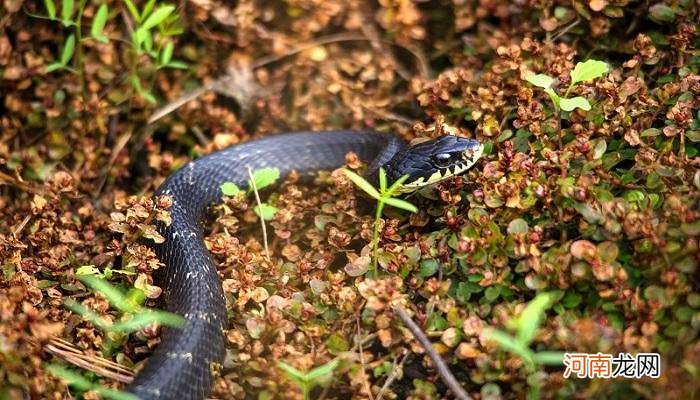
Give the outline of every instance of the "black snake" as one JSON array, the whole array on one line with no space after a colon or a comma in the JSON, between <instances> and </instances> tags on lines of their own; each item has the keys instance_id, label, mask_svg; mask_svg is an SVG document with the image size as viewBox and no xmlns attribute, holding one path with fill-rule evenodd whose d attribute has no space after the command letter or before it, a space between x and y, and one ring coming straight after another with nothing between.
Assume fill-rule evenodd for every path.
<instances>
[{"instance_id":1,"label":"black snake","mask_svg":"<svg viewBox=\"0 0 700 400\"><path fill-rule=\"evenodd\" d=\"M278 168L283 176L294 170L301 173L335 169L345 163L347 153L353 152L369 164L366 176L374 178L382 165L390 182L404 175L410 175L403 185L406 192L465 171L480 157L483 147L477 140L445 136L409 148L404 141L393 135L367 131L333 131L322 133L306 132L275 135L227 148L191 162L168 178L155 193L172 197L171 224L157 226L166 241L162 244L151 244L165 266L158 271L155 281L163 287L166 309L186 317L184 329L165 329L162 340L146 364L126 390L143 399L204 399L211 390L216 368L224 361L227 320L224 295L217 270L204 244L201 223L211 205L222 200L221 184L232 181L240 187L246 187L248 180L248 168L255 170L266 167Z\"/></svg>"}]
</instances>

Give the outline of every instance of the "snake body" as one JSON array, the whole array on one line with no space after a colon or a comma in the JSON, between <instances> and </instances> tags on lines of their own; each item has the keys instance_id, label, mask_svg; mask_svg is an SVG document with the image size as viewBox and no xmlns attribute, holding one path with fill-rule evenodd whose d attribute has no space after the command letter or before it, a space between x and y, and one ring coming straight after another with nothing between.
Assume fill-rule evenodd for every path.
<instances>
[{"instance_id":1,"label":"snake body","mask_svg":"<svg viewBox=\"0 0 700 400\"><path fill-rule=\"evenodd\" d=\"M405 174L412 175L407 183L420 181L430 183L439 174L446 176L460 172L472 165L481 154L482 146L472 139L449 139L440 144L436 141L411 148L404 141L393 135L367 131L331 131L323 133L306 132L275 135L233 146L192 161L169 177L156 191L156 195L166 195L172 198L171 225L159 224L158 231L166 240L161 244L150 243L164 266L157 271L156 281L162 288L167 310L184 316L186 323L182 329L164 329L161 342L143 368L126 390L143 399L204 399L211 389L216 371L223 361L225 353L225 330L227 326L227 315L221 282L214 263L204 244L204 235L201 224L210 206L222 200L221 184L230 181L243 188L247 187L248 171L268 167L279 168L282 177L292 171L303 173L337 168L345 163L347 153L354 152L362 160L369 162L367 176L375 176L380 166L384 166L390 182ZM469 155L472 159L459 162L457 153ZM454 163L448 164L445 154L454 154ZM435 160L439 165L430 165Z\"/></svg>"}]
</instances>

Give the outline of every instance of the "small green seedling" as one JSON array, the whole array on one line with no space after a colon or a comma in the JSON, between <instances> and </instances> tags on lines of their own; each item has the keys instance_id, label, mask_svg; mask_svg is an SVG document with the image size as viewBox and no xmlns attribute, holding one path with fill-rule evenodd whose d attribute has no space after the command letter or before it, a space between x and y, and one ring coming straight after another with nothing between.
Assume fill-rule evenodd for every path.
<instances>
[{"instance_id":1,"label":"small green seedling","mask_svg":"<svg viewBox=\"0 0 700 400\"><path fill-rule=\"evenodd\" d=\"M557 110L561 110L569 112L577 108L588 111L592 108L588 100L580 96L569 98L568 97L570 91L576 83L588 81L598 78L606 74L609 70L607 64L598 60L588 60L586 61L577 63L573 71L570 72L571 82L563 97L559 96L552 87L555 79L545 74L533 74L526 77L526 80L533 85L544 89L545 93L549 95Z\"/></svg>"},{"instance_id":2,"label":"small green seedling","mask_svg":"<svg viewBox=\"0 0 700 400\"><path fill-rule=\"evenodd\" d=\"M375 188L365 179L361 176L347 169L344 170L347 177L356 185L377 201L377 205L374 224L373 241L373 266L372 275L377 275L379 233L379 228L382 213L385 205L388 205L414 213L418 211L416 206L406 201L399 199L393 197L399 194L399 188L408 177L408 175L403 176L387 188L387 180L386 173L383 168L379 168L379 191Z\"/></svg>"},{"instance_id":3,"label":"small green seedling","mask_svg":"<svg viewBox=\"0 0 700 400\"><path fill-rule=\"evenodd\" d=\"M248 188L247 191L242 191L234 182L226 182L221 185L222 193L227 196L249 195L254 192L253 188L257 189L258 191L276 182L280 177L280 171L276 168L261 168L263 169L256 170L252 173L253 179L252 183L249 179L247 184ZM260 217L267 221L271 220L280 209L266 203L260 203L254 208L254 212Z\"/></svg>"},{"instance_id":4,"label":"small green seedling","mask_svg":"<svg viewBox=\"0 0 700 400\"><path fill-rule=\"evenodd\" d=\"M314 387L327 383L331 378L334 370L339 364L339 359L335 359L306 373L300 371L289 364L279 361L276 365L284 371L287 377L298 385L302 392L304 400L310 400L311 391L312 391Z\"/></svg>"},{"instance_id":5,"label":"small green seedling","mask_svg":"<svg viewBox=\"0 0 700 400\"><path fill-rule=\"evenodd\" d=\"M559 366L563 365L564 353L555 351L547 351L535 352L529 348L544 316L545 311L552 306L556 295L549 293L540 293L526 307L519 317L511 320L507 324L510 329L515 332L515 336L498 329L488 328L483 331L489 338L497 343L502 350L510 352L518 356L522 361L529 375L528 382L530 389L529 399L540 399L540 379L538 373L543 365L554 365Z\"/></svg>"},{"instance_id":6,"label":"small green seedling","mask_svg":"<svg viewBox=\"0 0 700 400\"><path fill-rule=\"evenodd\" d=\"M109 400L138 400L138 397L130 393L120 391L106 388L90 381L81 375L69 369L60 366L56 364L47 364L43 366L47 372L56 377L63 380L76 389L84 392L89 391L93 391L102 397Z\"/></svg>"},{"instance_id":7,"label":"small green seedling","mask_svg":"<svg viewBox=\"0 0 700 400\"><path fill-rule=\"evenodd\" d=\"M84 275L77 275L78 279L95 291L103 295L111 305L124 315L118 323L109 321L90 309L75 301L66 301L65 305L74 312L80 315L97 327L105 332L126 333L134 332L154 323L175 328L182 328L185 323L185 319L179 315L163 311L147 309L141 306L139 300L133 296L127 296L104 280L94 275L88 274Z\"/></svg>"},{"instance_id":8,"label":"small green seedling","mask_svg":"<svg viewBox=\"0 0 700 400\"><path fill-rule=\"evenodd\" d=\"M155 0L148 0L140 10L132 0L123 0L127 11L123 11L135 22L130 41L126 41L132 49L129 81L134 91L151 103L155 103L156 99L147 87L142 84L142 80L150 78L150 87L153 83L157 71L164 68L186 69L187 65L183 62L173 59L174 43L171 37L180 35L183 31L179 23L179 16L173 4L160 4ZM86 93L84 63L84 53L83 42L92 40L108 44L110 39L105 33L105 29L111 13L109 6L104 3L99 6L93 17L88 36L83 33L82 21L87 0L77 0L77 8L75 0L61 0L59 16L56 0L44 0L46 15L31 15L32 17L59 22L72 32L67 35L62 47L60 58L46 66L46 72L66 70L79 76L84 95ZM140 64L139 59L143 54L148 56L154 68L139 69ZM159 35L155 35L156 30Z\"/></svg>"}]
</instances>

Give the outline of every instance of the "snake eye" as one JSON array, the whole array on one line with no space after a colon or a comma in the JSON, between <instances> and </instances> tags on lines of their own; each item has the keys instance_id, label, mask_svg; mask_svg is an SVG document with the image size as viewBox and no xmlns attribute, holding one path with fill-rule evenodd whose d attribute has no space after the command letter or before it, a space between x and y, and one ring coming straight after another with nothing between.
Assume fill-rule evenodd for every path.
<instances>
[{"instance_id":1,"label":"snake eye","mask_svg":"<svg viewBox=\"0 0 700 400\"><path fill-rule=\"evenodd\" d=\"M436 165L440 167L445 167L449 166L452 159L452 155L449 153L438 153L440 154L436 154L433 158Z\"/></svg>"}]
</instances>

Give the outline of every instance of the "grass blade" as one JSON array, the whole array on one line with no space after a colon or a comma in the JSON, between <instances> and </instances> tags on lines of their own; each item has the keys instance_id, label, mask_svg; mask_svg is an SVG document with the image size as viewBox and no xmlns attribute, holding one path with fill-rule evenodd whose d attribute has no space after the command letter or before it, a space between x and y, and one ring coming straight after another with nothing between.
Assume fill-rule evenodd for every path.
<instances>
[{"instance_id":1,"label":"grass blade","mask_svg":"<svg viewBox=\"0 0 700 400\"><path fill-rule=\"evenodd\" d=\"M140 29L149 30L154 27L158 25L162 22L175 10L175 6L171 5L165 5L157 8L154 12L149 15L143 23Z\"/></svg>"},{"instance_id":2,"label":"grass blade","mask_svg":"<svg viewBox=\"0 0 700 400\"><path fill-rule=\"evenodd\" d=\"M357 186L364 191L373 198L379 200L381 197L380 193L364 178L352 171L347 169L343 169L345 175Z\"/></svg>"},{"instance_id":3,"label":"grass blade","mask_svg":"<svg viewBox=\"0 0 700 400\"><path fill-rule=\"evenodd\" d=\"M396 198L383 198L383 202L393 207L405 210L414 213L418 212L418 208L414 205L409 202Z\"/></svg>"},{"instance_id":4,"label":"grass blade","mask_svg":"<svg viewBox=\"0 0 700 400\"><path fill-rule=\"evenodd\" d=\"M44 0L45 7L47 11L48 16L52 19L55 19L56 15L56 7L53 1L54 0Z\"/></svg>"},{"instance_id":5,"label":"grass blade","mask_svg":"<svg viewBox=\"0 0 700 400\"><path fill-rule=\"evenodd\" d=\"M71 33L66 40L61 54L60 62L63 66L67 66L71 59L73 55L75 47L75 35Z\"/></svg>"},{"instance_id":6,"label":"grass blade","mask_svg":"<svg viewBox=\"0 0 700 400\"><path fill-rule=\"evenodd\" d=\"M546 309L550 307L552 302L552 295L548 293L541 293L536 296L525 308L516 323L517 327L517 340L524 345L530 344L540 324L542 318Z\"/></svg>"},{"instance_id":7,"label":"grass blade","mask_svg":"<svg viewBox=\"0 0 700 400\"><path fill-rule=\"evenodd\" d=\"M91 28L91 36L100 41L107 44L107 39L103 32L108 17L109 11L107 4L102 4L99 8L95 15Z\"/></svg>"}]
</instances>

